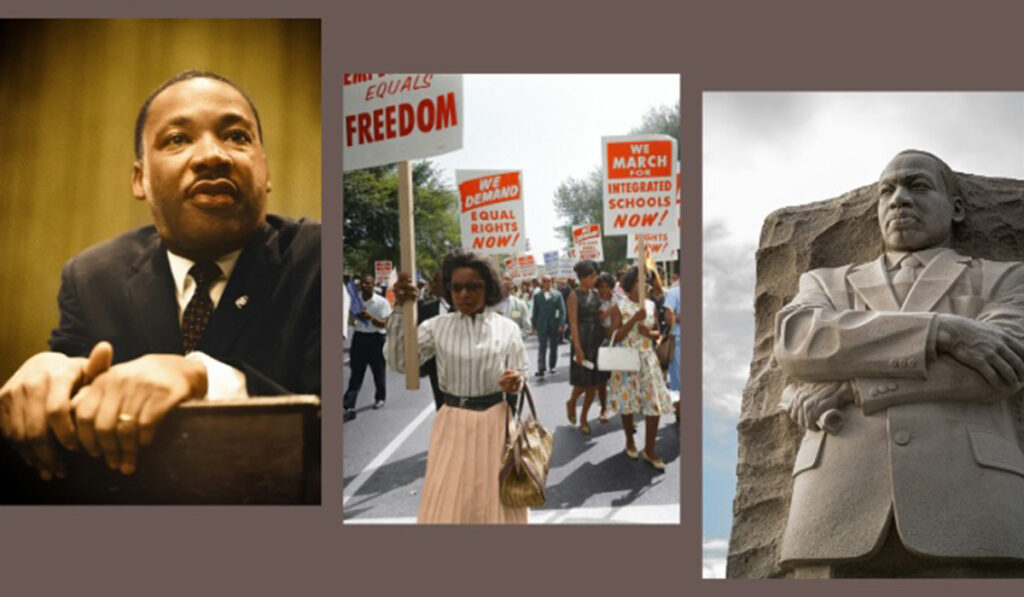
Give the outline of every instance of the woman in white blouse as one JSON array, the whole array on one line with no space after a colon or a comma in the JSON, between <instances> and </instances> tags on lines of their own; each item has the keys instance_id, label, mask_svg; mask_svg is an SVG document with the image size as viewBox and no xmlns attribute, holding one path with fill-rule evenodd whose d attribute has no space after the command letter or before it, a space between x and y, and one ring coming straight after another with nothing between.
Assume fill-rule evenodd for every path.
<instances>
[{"instance_id":1,"label":"woman in white blouse","mask_svg":"<svg viewBox=\"0 0 1024 597\"><path fill-rule=\"evenodd\" d=\"M527 509L502 506L499 496L499 475L505 435L506 412L509 408L503 393L517 393L530 366L517 324L488 308L499 303L504 297L500 279L489 261L474 253L455 248L444 260L442 270L444 297L455 310L423 322L418 328L419 363L436 356L439 386L444 402L436 417L430 439L426 472L418 516L419 523L526 523ZM404 372L402 312L397 308L389 321L385 355L391 367ZM400 305L417 297L417 291L405 275L401 275L395 286L396 302Z\"/></svg>"}]
</instances>

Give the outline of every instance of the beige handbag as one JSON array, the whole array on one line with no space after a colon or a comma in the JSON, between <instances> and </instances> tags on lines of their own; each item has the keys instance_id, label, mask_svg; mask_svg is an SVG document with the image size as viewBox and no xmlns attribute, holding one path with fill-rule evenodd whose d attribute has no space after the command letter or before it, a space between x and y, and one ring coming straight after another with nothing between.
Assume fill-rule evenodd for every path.
<instances>
[{"instance_id":1,"label":"beige handbag","mask_svg":"<svg viewBox=\"0 0 1024 597\"><path fill-rule=\"evenodd\" d=\"M530 507L543 505L546 499L545 487L553 449L553 437L538 421L530 390L524 380L514 419L510 420L506 409L506 438L499 479L501 504L510 507ZM523 420L524 403L528 403L532 414Z\"/></svg>"}]
</instances>

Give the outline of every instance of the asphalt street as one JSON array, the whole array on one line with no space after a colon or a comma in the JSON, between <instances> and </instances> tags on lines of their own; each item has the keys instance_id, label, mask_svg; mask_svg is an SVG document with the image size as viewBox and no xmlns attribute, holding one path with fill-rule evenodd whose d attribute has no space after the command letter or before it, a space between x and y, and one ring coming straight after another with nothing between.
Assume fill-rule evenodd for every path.
<instances>
[{"instance_id":1,"label":"asphalt street","mask_svg":"<svg viewBox=\"0 0 1024 597\"><path fill-rule=\"evenodd\" d=\"M538 380L531 375L530 382L541 423L554 434L554 452L548 480L546 505L530 511L530 524L559 523L678 523L680 519L680 429L673 414L660 419L656 451L668 466L660 473L642 460L632 461L624 455L625 439L620 416L603 425L596 420L601 411L596 398L589 414L592 432L589 438L567 422L564 406L571 389L568 382L568 343L560 345L557 373ZM405 390L404 376L388 371L386 407L372 410L374 391L372 376L368 370L357 401L357 418L344 424L344 523L389 524L415 523L426 464L429 437L435 414L428 378L420 378L420 390ZM532 336L526 342L532 365L536 363L538 344ZM643 449L643 419L638 417L637 446ZM346 389L350 371L345 365Z\"/></svg>"}]
</instances>

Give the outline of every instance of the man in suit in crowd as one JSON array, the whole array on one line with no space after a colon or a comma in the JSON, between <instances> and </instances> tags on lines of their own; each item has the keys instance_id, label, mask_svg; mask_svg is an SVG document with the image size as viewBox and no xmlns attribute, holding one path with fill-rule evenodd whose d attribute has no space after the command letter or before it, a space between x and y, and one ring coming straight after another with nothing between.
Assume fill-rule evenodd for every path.
<instances>
[{"instance_id":1,"label":"man in suit in crowd","mask_svg":"<svg viewBox=\"0 0 1024 597\"><path fill-rule=\"evenodd\" d=\"M59 296L60 322L50 336L50 352L39 353L25 362L0 390L0 424L5 438L45 480L67 473L53 440L72 450L81 449L127 475L135 472L139 448L152 441L156 423L178 404L189 399L320 392L320 225L266 214L266 200L271 184L258 113L250 98L233 83L211 72L187 71L168 80L146 99L137 117L131 187L134 198L148 203L154 223L86 250L64 266Z\"/></svg>"},{"instance_id":2,"label":"man in suit in crowd","mask_svg":"<svg viewBox=\"0 0 1024 597\"><path fill-rule=\"evenodd\" d=\"M1024 459L1020 444L1020 390L1024 381L1024 264L966 257L951 249L953 227L967 216L957 177L940 158L914 149L898 154L884 170L877 185L878 219L885 251L877 260L863 264L813 270L801 275L798 295L776 315L775 357L790 380L782 398L793 419L807 430L795 460L792 502L781 550L782 565L795 568L798 576L1018 576L1024 574Z\"/></svg>"},{"instance_id":3,"label":"man in suit in crowd","mask_svg":"<svg viewBox=\"0 0 1024 597\"><path fill-rule=\"evenodd\" d=\"M545 361L547 361L547 371L554 374L557 361L557 351L560 337L564 331L566 320L566 310L564 301L561 293L552 289L551 277L544 274L541 278L541 288L533 297L532 324L536 331L539 343L539 352L536 376L543 377L545 373Z\"/></svg>"}]
</instances>

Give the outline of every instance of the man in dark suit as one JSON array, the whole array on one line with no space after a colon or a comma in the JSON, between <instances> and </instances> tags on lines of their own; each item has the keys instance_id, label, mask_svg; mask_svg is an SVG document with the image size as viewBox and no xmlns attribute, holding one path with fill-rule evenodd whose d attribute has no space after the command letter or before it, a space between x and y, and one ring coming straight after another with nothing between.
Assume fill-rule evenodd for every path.
<instances>
[{"instance_id":1,"label":"man in dark suit","mask_svg":"<svg viewBox=\"0 0 1024 597\"><path fill-rule=\"evenodd\" d=\"M564 301L561 293L551 289L551 277L545 274L540 280L541 288L533 295L532 325L536 331L539 342L539 352L536 376L543 377L545 370L545 361L547 361L547 371L554 373L557 362L557 351L560 337L564 330L566 321L566 310Z\"/></svg>"},{"instance_id":2,"label":"man in dark suit","mask_svg":"<svg viewBox=\"0 0 1024 597\"><path fill-rule=\"evenodd\" d=\"M813 270L801 275L798 295L776 315L775 356L790 380L783 396L793 420L807 430L795 460L792 501L781 548L781 562L804 576L1024 576L1024 456L1020 444L1020 393L1024 383L1024 263L991 261L961 255L951 248L953 226L965 219L966 209L955 174L935 155L913 150L899 153L884 170L878 184L878 219L885 252L874 262Z\"/></svg>"},{"instance_id":3,"label":"man in dark suit","mask_svg":"<svg viewBox=\"0 0 1024 597\"><path fill-rule=\"evenodd\" d=\"M45 480L65 473L53 439L72 450L80 448L127 475L135 471L139 447L152 441L156 423L176 405L192 398L320 392L320 225L266 214L266 196L271 186L258 114L249 97L231 82L213 73L186 71L167 81L146 99L137 117L131 187L134 197L149 204L154 223L87 250L65 265L59 297L60 323L50 336L50 351L32 356L0 390L0 425L5 437Z\"/></svg>"},{"instance_id":4,"label":"man in dark suit","mask_svg":"<svg viewBox=\"0 0 1024 597\"><path fill-rule=\"evenodd\" d=\"M417 321L420 325L427 320L442 314L449 312L450 308L444 300L444 289L441 272L436 272L431 278L429 286L429 296L422 296L417 302ZM440 410L444 403L443 395L439 388L435 358L431 358L420 367L420 376L428 376L434 398L436 410Z\"/></svg>"}]
</instances>

